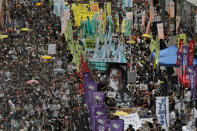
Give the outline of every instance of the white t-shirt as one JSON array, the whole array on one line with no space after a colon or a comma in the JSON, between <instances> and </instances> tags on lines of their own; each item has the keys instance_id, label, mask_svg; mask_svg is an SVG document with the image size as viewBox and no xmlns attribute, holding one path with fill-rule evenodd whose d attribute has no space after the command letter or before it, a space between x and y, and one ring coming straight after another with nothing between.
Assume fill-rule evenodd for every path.
<instances>
[{"instance_id":1,"label":"white t-shirt","mask_svg":"<svg viewBox=\"0 0 197 131\"><path fill-rule=\"evenodd\" d=\"M175 124L173 123L177 120L174 119L176 118L174 111L172 111L172 113L171 111L169 115L170 123L171 124ZM173 118L174 120L172 120Z\"/></svg>"},{"instance_id":2,"label":"white t-shirt","mask_svg":"<svg viewBox=\"0 0 197 131\"><path fill-rule=\"evenodd\" d=\"M185 101L189 102L190 100L191 102L191 94L192 96L191 91L188 91L185 95Z\"/></svg>"}]
</instances>

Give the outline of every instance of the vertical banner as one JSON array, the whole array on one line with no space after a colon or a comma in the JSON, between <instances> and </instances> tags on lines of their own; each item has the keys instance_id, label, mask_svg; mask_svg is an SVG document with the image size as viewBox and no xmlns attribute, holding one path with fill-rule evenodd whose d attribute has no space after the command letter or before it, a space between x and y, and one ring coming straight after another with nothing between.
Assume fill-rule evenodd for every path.
<instances>
[{"instance_id":1,"label":"vertical banner","mask_svg":"<svg viewBox=\"0 0 197 131\"><path fill-rule=\"evenodd\" d=\"M111 2L107 2L107 12L108 16L111 16Z\"/></svg>"},{"instance_id":2,"label":"vertical banner","mask_svg":"<svg viewBox=\"0 0 197 131\"><path fill-rule=\"evenodd\" d=\"M96 104L101 105L104 103L104 93L102 92L93 92L92 97L92 104Z\"/></svg>"},{"instance_id":3,"label":"vertical banner","mask_svg":"<svg viewBox=\"0 0 197 131\"><path fill-rule=\"evenodd\" d=\"M104 17L104 21L106 25L107 22L107 10L106 3L104 3L104 15L103 13Z\"/></svg>"},{"instance_id":4,"label":"vertical banner","mask_svg":"<svg viewBox=\"0 0 197 131\"><path fill-rule=\"evenodd\" d=\"M124 129L124 121L120 119L116 119L118 120L110 120L110 131L123 131Z\"/></svg>"},{"instance_id":5,"label":"vertical banner","mask_svg":"<svg viewBox=\"0 0 197 131\"><path fill-rule=\"evenodd\" d=\"M195 43L194 41L190 41L189 44L189 66L193 66L193 59L194 55Z\"/></svg>"},{"instance_id":6,"label":"vertical banner","mask_svg":"<svg viewBox=\"0 0 197 131\"><path fill-rule=\"evenodd\" d=\"M197 8L196 10L195 13L196 11L195 16L195 27L194 25L195 28L194 30L196 34L197 32Z\"/></svg>"},{"instance_id":7,"label":"vertical banner","mask_svg":"<svg viewBox=\"0 0 197 131\"><path fill-rule=\"evenodd\" d=\"M163 127L169 127L169 98L167 97L156 97L156 113L158 120L158 121L162 126Z\"/></svg>"},{"instance_id":8,"label":"vertical banner","mask_svg":"<svg viewBox=\"0 0 197 131\"><path fill-rule=\"evenodd\" d=\"M119 26L119 14L117 13L115 17L116 21L116 32L118 33L120 31Z\"/></svg>"},{"instance_id":9,"label":"vertical banner","mask_svg":"<svg viewBox=\"0 0 197 131\"><path fill-rule=\"evenodd\" d=\"M180 16L176 16L176 32L178 32L179 24L180 26L181 17Z\"/></svg>"},{"instance_id":10,"label":"vertical banner","mask_svg":"<svg viewBox=\"0 0 197 131\"><path fill-rule=\"evenodd\" d=\"M192 90L192 97L194 101L195 99L196 92L195 94L196 86L196 73L195 69L191 66L187 66L187 71L189 76L191 88Z\"/></svg>"},{"instance_id":11,"label":"vertical banner","mask_svg":"<svg viewBox=\"0 0 197 131\"><path fill-rule=\"evenodd\" d=\"M174 2L171 1L169 4L169 14L170 16L168 17L173 18L175 17L175 6Z\"/></svg>"},{"instance_id":12,"label":"vertical banner","mask_svg":"<svg viewBox=\"0 0 197 131\"><path fill-rule=\"evenodd\" d=\"M131 28L133 28L133 12L126 12L126 18L131 20Z\"/></svg>"},{"instance_id":13,"label":"vertical banner","mask_svg":"<svg viewBox=\"0 0 197 131\"><path fill-rule=\"evenodd\" d=\"M146 30L146 34L149 34L150 32L150 26L151 22L149 20Z\"/></svg>"},{"instance_id":14,"label":"vertical banner","mask_svg":"<svg viewBox=\"0 0 197 131\"><path fill-rule=\"evenodd\" d=\"M107 116L106 115L104 116L96 116L96 131L105 131L106 129L107 120Z\"/></svg>"},{"instance_id":15,"label":"vertical banner","mask_svg":"<svg viewBox=\"0 0 197 131\"><path fill-rule=\"evenodd\" d=\"M152 22L154 22L154 15L155 17L154 12L154 7L152 5L150 8L149 20Z\"/></svg>"},{"instance_id":16,"label":"vertical banner","mask_svg":"<svg viewBox=\"0 0 197 131\"><path fill-rule=\"evenodd\" d=\"M178 48L178 53L182 54L184 44L183 46L183 39L180 39L179 43L177 44L179 45Z\"/></svg>"},{"instance_id":17,"label":"vertical banner","mask_svg":"<svg viewBox=\"0 0 197 131\"><path fill-rule=\"evenodd\" d=\"M183 46L183 53L182 51L183 55L183 81L186 85L186 81L189 81L189 76L187 74L186 66L188 66L189 62L189 47L187 46Z\"/></svg>"},{"instance_id":18,"label":"vertical banner","mask_svg":"<svg viewBox=\"0 0 197 131\"><path fill-rule=\"evenodd\" d=\"M129 0L130 2L129 7L133 7L133 0Z\"/></svg>"},{"instance_id":19,"label":"vertical banner","mask_svg":"<svg viewBox=\"0 0 197 131\"><path fill-rule=\"evenodd\" d=\"M159 23L161 24L157 24L157 27L159 39L164 39L164 34L163 23Z\"/></svg>"},{"instance_id":20,"label":"vertical banner","mask_svg":"<svg viewBox=\"0 0 197 131\"><path fill-rule=\"evenodd\" d=\"M104 107L97 107L99 108L95 108L94 111L94 115L97 116L102 116L107 115L107 109Z\"/></svg>"},{"instance_id":21,"label":"vertical banner","mask_svg":"<svg viewBox=\"0 0 197 131\"><path fill-rule=\"evenodd\" d=\"M145 27L146 17L146 11L143 11L142 14L142 24L140 24L144 27Z\"/></svg>"},{"instance_id":22,"label":"vertical banner","mask_svg":"<svg viewBox=\"0 0 197 131\"><path fill-rule=\"evenodd\" d=\"M176 65L179 66L181 65L182 58L182 54L178 53L177 56L177 61Z\"/></svg>"}]
</instances>

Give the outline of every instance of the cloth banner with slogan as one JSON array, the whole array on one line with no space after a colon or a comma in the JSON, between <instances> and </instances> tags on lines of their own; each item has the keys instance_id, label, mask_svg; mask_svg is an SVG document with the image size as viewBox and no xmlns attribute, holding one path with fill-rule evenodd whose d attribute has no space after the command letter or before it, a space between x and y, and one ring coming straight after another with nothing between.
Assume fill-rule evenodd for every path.
<instances>
[{"instance_id":1,"label":"cloth banner with slogan","mask_svg":"<svg viewBox=\"0 0 197 131\"><path fill-rule=\"evenodd\" d=\"M133 113L135 114L130 114L127 116L119 116L121 117L119 118L124 120L124 129L127 129L128 128L130 124L134 126L132 127L136 130L140 128L141 127L142 127L140 120L140 118L138 114L139 113Z\"/></svg>"},{"instance_id":2,"label":"cloth banner with slogan","mask_svg":"<svg viewBox=\"0 0 197 131\"><path fill-rule=\"evenodd\" d=\"M169 98L167 97L156 97L156 113L158 120L158 121L162 126L162 127L166 128L164 127L169 127Z\"/></svg>"},{"instance_id":3,"label":"cloth banner with slogan","mask_svg":"<svg viewBox=\"0 0 197 131\"><path fill-rule=\"evenodd\" d=\"M193 66L194 50L195 48L195 42L194 41L190 41L189 44L189 65L192 66Z\"/></svg>"},{"instance_id":4,"label":"cloth banner with slogan","mask_svg":"<svg viewBox=\"0 0 197 131\"><path fill-rule=\"evenodd\" d=\"M161 24L157 24L157 27L159 39L164 39L164 34L163 23L159 23Z\"/></svg>"},{"instance_id":5,"label":"cloth banner with slogan","mask_svg":"<svg viewBox=\"0 0 197 131\"><path fill-rule=\"evenodd\" d=\"M192 90L192 97L195 102L195 96L196 98L195 94L196 96L196 73L195 69L191 66L187 66L187 71L189 76L191 88Z\"/></svg>"}]
</instances>

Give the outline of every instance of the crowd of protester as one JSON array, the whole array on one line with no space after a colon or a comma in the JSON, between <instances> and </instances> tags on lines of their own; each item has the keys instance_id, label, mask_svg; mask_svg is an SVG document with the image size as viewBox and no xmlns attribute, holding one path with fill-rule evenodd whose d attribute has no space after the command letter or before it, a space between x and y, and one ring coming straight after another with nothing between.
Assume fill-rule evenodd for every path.
<instances>
[{"instance_id":1,"label":"crowd of protester","mask_svg":"<svg viewBox=\"0 0 197 131\"><path fill-rule=\"evenodd\" d=\"M5 19L5 27L1 27L10 37L0 40L0 82L0 129L3 131L8 130L39 131L47 130L76 131L90 131L88 110L81 85L83 84L78 76L76 66L72 62L72 55L67 49L68 41L65 41L64 36L60 35L61 29L61 24L60 19L53 14L53 6L50 6L49 1L44 0L42 7L37 7L34 3L30 2L19 3L11 0L8 0L8 5L5 10L10 11L3 16ZM161 130L161 126L158 122L156 115L156 109L155 105L157 96L170 96L170 112L169 116L170 120L170 130L177 131L181 130L182 126L189 125L195 125L194 121L197 117L197 112L191 100L191 88L185 89L178 82L177 77L174 72L173 68L162 68L158 70L154 69L154 65L150 58L150 48L149 50L150 41L142 38L139 28L135 28L138 33L137 44L132 46L132 68L137 71L137 80L134 82L132 81L126 86L132 97L133 103L132 112L138 112L140 118L153 118L153 123L147 122L143 125L141 130L146 131L152 131ZM109 88L106 84L105 73L94 71L92 73L100 91L108 92ZM49 42L57 45L57 54L53 56L53 60L41 61L41 56L46 55ZM109 112L113 111L116 107L113 98L106 98L105 103L108 108ZM52 70L59 67L65 69L66 73L56 73ZM148 84L147 90L140 90L140 84ZM166 38L165 42L162 42L161 48L167 48L166 42L170 38ZM21 31L19 30L25 27L32 30L28 32ZM26 84L30 80L37 80L39 83ZM130 124L128 131L134 130ZM79 40L78 36L74 33L75 39ZM113 115L108 116L113 119ZM129 57L127 60L131 61Z\"/></svg>"}]
</instances>

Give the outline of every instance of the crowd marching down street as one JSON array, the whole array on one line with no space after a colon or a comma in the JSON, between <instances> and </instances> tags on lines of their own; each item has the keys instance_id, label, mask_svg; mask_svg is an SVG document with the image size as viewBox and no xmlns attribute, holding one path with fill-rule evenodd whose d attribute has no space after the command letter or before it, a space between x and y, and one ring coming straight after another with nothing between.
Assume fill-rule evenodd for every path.
<instances>
[{"instance_id":1,"label":"crowd marching down street","mask_svg":"<svg viewBox=\"0 0 197 131\"><path fill-rule=\"evenodd\" d=\"M179 2L175 0L58 0L0 0L0 89L0 131L197 131L196 89L197 83L197 55L196 51L197 33L197 3L193 3L185 1Z\"/></svg>"}]
</instances>

